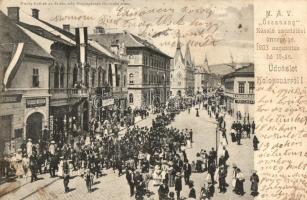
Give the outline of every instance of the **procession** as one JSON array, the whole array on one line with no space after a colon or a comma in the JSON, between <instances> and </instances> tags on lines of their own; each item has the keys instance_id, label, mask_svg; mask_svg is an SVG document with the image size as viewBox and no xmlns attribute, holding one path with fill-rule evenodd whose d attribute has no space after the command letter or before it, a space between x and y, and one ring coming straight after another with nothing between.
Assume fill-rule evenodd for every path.
<instances>
[{"instance_id":1,"label":"procession","mask_svg":"<svg viewBox=\"0 0 307 200\"><path fill-rule=\"evenodd\" d=\"M5 28L0 29L0 63L3 67L0 76L0 199L91 199L120 200L124 199L151 200L181 200L185 199L214 200L234 199L249 200L259 197L258 183L262 181L254 167L254 156L261 147L254 114L255 109L255 74L253 59L248 48L236 49L235 42L242 43L241 39L226 45L218 43L232 40L208 40L205 46L196 46L207 37L194 35L202 33L197 28L200 24L199 17L217 15L209 9L196 12L185 7L176 11L184 16L176 23L170 23L173 13L166 17L161 12L172 12L172 9L164 9L158 2L146 2L161 9L137 13L146 7L141 4L126 4L91 7L80 5L80 10L94 14L104 13L110 17L120 17L125 21L110 20L97 16L89 21L73 21L69 18L55 22L51 10L44 5L28 6L5 2L1 4L0 21ZM231 22L242 23L236 17L231 15L220 21ZM237 34L245 34L240 23L233 32ZM131 15L138 15L138 25L129 21ZM62 12L74 13L79 11L64 6ZM211 32L215 25L206 23L206 29ZM227 7L216 7L219 11L228 13ZM238 13L251 14L238 6ZM253 5L247 5L246 9L251 10ZM157 26L147 25L154 22ZM168 6L174 6L167 1ZM145 24L146 30L141 30Z\"/></svg>"},{"instance_id":2,"label":"procession","mask_svg":"<svg viewBox=\"0 0 307 200\"><path fill-rule=\"evenodd\" d=\"M253 170L250 174L243 174L239 167L236 163L227 162L231 156L227 148L229 142L239 145L241 140L253 140L254 149L258 142L254 142L256 136L254 128L247 119L226 122L224 118L227 113L221 108L207 105L208 101L204 101L185 106L175 114L173 109L161 108L162 112L157 114L149 126L140 127L136 124L128 127L124 134L119 134L118 129L114 128L109 132L92 124L91 132L74 138L74 140L57 143L53 140L47 143L42 143L38 145L33 145L30 138L11 158L6 159L7 163L5 171L14 171L17 179L27 179L31 182L38 181L40 176L49 173L51 178L58 177L63 179L63 192L68 193L71 187L69 183L72 177L78 177L84 179L84 185L89 193L93 192L93 184L96 179L103 179L103 172L110 169L119 176L125 176L130 192L130 196L136 199L150 199L153 193L157 193L159 199L180 199L184 198L209 200L213 199L216 193L224 193L228 190L232 190L236 195L257 195L259 179L257 172ZM173 128L172 123L181 112L187 112L191 110L188 115L195 114L190 119L197 118L201 115L205 115L209 118L214 118L219 139L218 150L213 147L201 147L194 160L188 157L186 151L193 148L193 130ZM202 178L204 183L199 191L195 190L193 181L190 176L194 173L203 174ZM251 181L251 188L244 187L244 181ZM183 187L189 187L189 193L185 194L181 192ZM232 123L230 129L226 129L226 123ZM226 177L231 177L232 182L226 182ZM149 185L154 185L153 192ZM210 117L209 112L213 112ZM244 194L250 190L249 194Z\"/></svg>"}]
</instances>

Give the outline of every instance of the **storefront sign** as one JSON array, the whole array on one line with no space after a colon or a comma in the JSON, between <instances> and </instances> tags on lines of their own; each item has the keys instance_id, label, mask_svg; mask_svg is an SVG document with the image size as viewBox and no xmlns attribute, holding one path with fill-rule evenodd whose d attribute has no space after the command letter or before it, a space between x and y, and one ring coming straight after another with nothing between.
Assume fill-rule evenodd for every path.
<instances>
[{"instance_id":1,"label":"storefront sign","mask_svg":"<svg viewBox=\"0 0 307 200\"><path fill-rule=\"evenodd\" d=\"M235 103L240 104L254 104L254 101L252 100L235 100Z\"/></svg>"},{"instance_id":2,"label":"storefront sign","mask_svg":"<svg viewBox=\"0 0 307 200\"><path fill-rule=\"evenodd\" d=\"M22 95L23 94L18 94L14 95L1 95L0 98L0 103L16 103L21 101Z\"/></svg>"},{"instance_id":3,"label":"storefront sign","mask_svg":"<svg viewBox=\"0 0 307 200\"><path fill-rule=\"evenodd\" d=\"M114 99L103 99L102 102L102 106L107 106L115 104L114 103Z\"/></svg>"},{"instance_id":4,"label":"storefront sign","mask_svg":"<svg viewBox=\"0 0 307 200\"><path fill-rule=\"evenodd\" d=\"M27 99L26 102L26 107L29 108L38 107L45 106L46 104L46 99L44 98L38 98L34 99Z\"/></svg>"}]
</instances>

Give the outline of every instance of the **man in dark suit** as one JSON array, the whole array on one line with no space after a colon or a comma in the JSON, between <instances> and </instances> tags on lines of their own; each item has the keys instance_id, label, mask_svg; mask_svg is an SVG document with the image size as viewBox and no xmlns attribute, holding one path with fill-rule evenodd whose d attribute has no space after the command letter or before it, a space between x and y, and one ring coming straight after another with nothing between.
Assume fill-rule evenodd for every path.
<instances>
[{"instance_id":1,"label":"man in dark suit","mask_svg":"<svg viewBox=\"0 0 307 200\"><path fill-rule=\"evenodd\" d=\"M126 178L130 188L130 196L133 196L134 194L134 173L132 169L130 168L129 167L126 171Z\"/></svg>"},{"instance_id":2,"label":"man in dark suit","mask_svg":"<svg viewBox=\"0 0 307 200\"><path fill-rule=\"evenodd\" d=\"M192 171L191 166L188 162L188 160L186 160L183 167L184 172L184 176L185 184L187 185L189 182L191 174Z\"/></svg>"},{"instance_id":3,"label":"man in dark suit","mask_svg":"<svg viewBox=\"0 0 307 200\"><path fill-rule=\"evenodd\" d=\"M158 190L159 198L159 200L164 200L168 198L169 188L167 184L167 181L165 180L164 179L163 184L161 184Z\"/></svg>"},{"instance_id":4,"label":"man in dark suit","mask_svg":"<svg viewBox=\"0 0 307 200\"><path fill-rule=\"evenodd\" d=\"M177 200L181 199L180 198L180 193L182 189L182 183L181 176L180 172L178 172L176 173L175 182L175 189L177 196Z\"/></svg>"}]
</instances>

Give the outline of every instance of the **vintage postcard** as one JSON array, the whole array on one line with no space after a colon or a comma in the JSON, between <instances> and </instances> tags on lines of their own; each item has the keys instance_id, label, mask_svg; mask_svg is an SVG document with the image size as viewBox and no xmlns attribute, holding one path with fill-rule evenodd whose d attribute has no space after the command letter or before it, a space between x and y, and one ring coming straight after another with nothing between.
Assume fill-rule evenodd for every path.
<instances>
[{"instance_id":1,"label":"vintage postcard","mask_svg":"<svg viewBox=\"0 0 307 200\"><path fill-rule=\"evenodd\" d=\"M194 199L203 200L307 200L306 182L307 154L306 142L307 130L307 35L307 1L258 0L79 0L0 0L0 199L45 199L166 200Z\"/></svg>"}]
</instances>

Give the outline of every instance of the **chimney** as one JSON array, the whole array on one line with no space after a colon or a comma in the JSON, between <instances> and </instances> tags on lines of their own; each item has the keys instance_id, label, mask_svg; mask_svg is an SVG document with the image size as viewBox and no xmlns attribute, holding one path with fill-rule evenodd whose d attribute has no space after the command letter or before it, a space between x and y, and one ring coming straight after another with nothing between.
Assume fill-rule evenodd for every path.
<instances>
[{"instance_id":1,"label":"chimney","mask_svg":"<svg viewBox=\"0 0 307 200\"><path fill-rule=\"evenodd\" d=\"M18 7L7 7L8 12L8 16L11 20L15 21L19 21L19 12L20 8Z\"/></svg>"},{"instance_id":2,"label":"chimney","mask_svg":"<svg viewBox=\"0 0 307 200\"><path fill-rule=\"evenodd\" d=\"M63 30L68 31L66 32L70 32L70 24L63 24Z\"/></svg>"},{"instance_id":3,"label":"chimney","mask_svg":"<svg viewBox=\"0 0 307 200\"><path fill-rule=\"evenodd\" d=\"M95 27L96 31L95 29L96 34L105 34L105 30L102 26L99 26Z\"/></svg>"},{"instance_id":4,"label":"chimney","mask_svg":"<svg viewBox=\"0 0 307 200\"><path fill-rule=\"evenodd\" d=\"M32 11L32 17L35 17L33 18L39 19L39 10L35 8L33 8Z\"/></svg>"}]
</instances>

